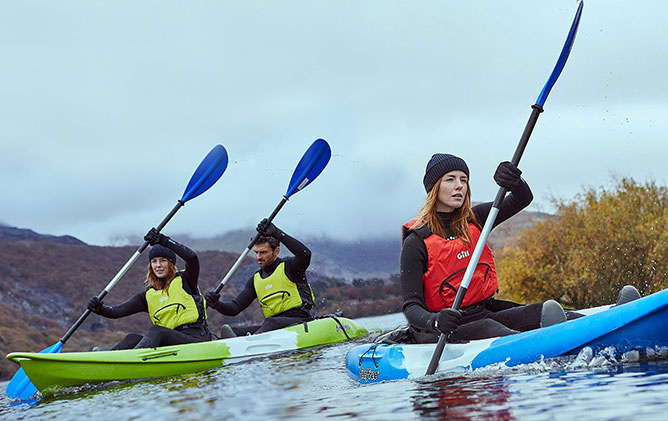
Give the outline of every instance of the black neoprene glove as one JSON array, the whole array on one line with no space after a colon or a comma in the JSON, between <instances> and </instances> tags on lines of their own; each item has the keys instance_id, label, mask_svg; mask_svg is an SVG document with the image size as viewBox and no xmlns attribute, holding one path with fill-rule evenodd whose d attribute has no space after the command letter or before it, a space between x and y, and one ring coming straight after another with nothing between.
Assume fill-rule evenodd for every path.
<instances>
[{"instance_id":1,"label":"black neoprene glove","mask_svg":"<svg viewBox=\"0 0 668 421\"><path fill-rule=\"evenodd\" d=\"M460 311L451 308L447 308L442 310L434 315L434 329L446 335L456 332L457 328L461 323L463 319L463 315Z\"/></svg>"},{"instance_id":2,"label":"black neoprene glove","mask_svg":"<svg viewBox=\"0 0 668 421\"><path fill-rule=\"evenodd\" d=\"M102 303L98 298L97 296L92 296L94 297L91 297L87 305L87 307L90 311L94 313L99 314L103 304Z\"/></svg>"},{"instance_id":3,"label":"black neoprene glove","mask_svg":"<svg viewBox=\"0 0 668 421\"><path fill-rule=\"evenodd\" d=\"M205 298L207 307L213 307L218 302L220 298L220 294L215 293L214 291L210 291L205 294Z\"/></svg>"},{"instance_id":4,"label":"black neoprene glove","mask_svg":"<svg viewBox=\"0 0 668 421\"><path fill-rule=\"evenodd\" d=\"M494 179L499 186L507 189L512 190L518 186L521 182L521 177L522 171L518 169L516 165L508 161L504 161L499 164L494 175Z\"/></svg>"},{"instance_id":5,"label":"black neoprene glove","mask_svg":"<svg viewBox=\"0 0 668 421\"><path fill-rule=\"evenodd\" d=\"M263 236L271 236L276 238L280 240L280 239L284 233L279 229L272 223L265 218L258 225L256 229L258 233Z\"/></svg>"},{"instance_id":6,"label":"black neoprene glove","mask_svg":"<svg viewBox=\"0 0 668 421\"><path fill-rule=\"evenodd\" d=\"M145 236L143 240L148 241L151 246L158 244L166 246L169 240L169 237L157 232L156 228L151 228Z\"/></svg>"}]
</instances>

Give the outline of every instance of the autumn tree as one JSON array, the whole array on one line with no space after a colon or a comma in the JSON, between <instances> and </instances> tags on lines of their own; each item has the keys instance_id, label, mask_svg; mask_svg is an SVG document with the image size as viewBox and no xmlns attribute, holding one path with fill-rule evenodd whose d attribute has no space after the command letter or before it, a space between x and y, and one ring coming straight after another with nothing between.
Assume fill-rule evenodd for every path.
<instances>
[{"instance_id":1,"label":"autumn tree","mask_svg":"<svg viewBox=\"0 0 668 421\"><path fill-rule=\"evenodd\" d=\"M633 284L644 295L668 287L668 189L651 181L642 185L630 178L615 179L615 188L587 188L571 201L552 199L558 210L555 216L523 231L515 242L505 248L499 261L500 290L504 296L522 302L537 302L555 298L567 307L584 308L614 302L620 288L626 284Z\"/></svg>"}]
</instances>

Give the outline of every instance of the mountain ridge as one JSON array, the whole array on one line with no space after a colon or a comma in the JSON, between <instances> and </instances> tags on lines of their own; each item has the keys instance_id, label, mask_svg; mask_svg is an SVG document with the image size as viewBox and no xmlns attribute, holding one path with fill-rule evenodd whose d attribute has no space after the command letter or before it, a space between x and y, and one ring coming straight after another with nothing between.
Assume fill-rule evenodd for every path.
<instances>
[{"instance_id":1,"label":"mountain ridge","mask_svg":"<svg viewBox=\"0 0 668 421\"><path fill-rule=\"evenodd\" d=\"M324 236L311 237L307 236L294 236L311 249L312 255L311 269L329 277L339 278L349 282L355 279L386 278L399 272L399 257L401 249L401 241L398 228L397 235L380 236L366 239L340 240ZM215 250L240 253L246 248L256 232L254 228L232 230L215 236L204 238L197 238L186 235L174 236L196 250ZM490 233L488 241L492 250L499 251L522 230L551 217L548 213L530 211L522 211L498 226ZM280 255L287 255L283 249Z\"/></svg>"},{"instance_id":2,"label":"mountain ridge","mask_svg":"<svg viewBox=\"0 0 668 421\"><path fill-rule=\"evenodd\" d=\"M57 236L46 234L40 234L30 229L14 227L0 222L0 242L17 241L42 241L54 243L76 245L82 245L87 244L71 235Z\"/></svg>"}]
</instances>

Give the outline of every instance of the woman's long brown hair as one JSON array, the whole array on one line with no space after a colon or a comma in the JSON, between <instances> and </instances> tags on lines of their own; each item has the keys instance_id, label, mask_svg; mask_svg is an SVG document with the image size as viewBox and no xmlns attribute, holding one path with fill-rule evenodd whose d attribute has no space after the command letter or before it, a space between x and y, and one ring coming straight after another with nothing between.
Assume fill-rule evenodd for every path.
<instances>
[{"instance_id":1,"label":"woman's long brown hair","mask_svg":"<svg viewBox=\"0 0 668 421\"><path fill-rule=\"evenodd\" d=\"M147 273L144 283L146 287L151 287L156 290L160 290L167 289L172 281L175 277L177 272L176 266L170 261L168 261L168 265L167 276L164 278L158 278L153 271L150 262L148 266Z\"/></svg>"},{"instance_id":2,"label":"woman's long brown hair","mask_svg":"<svg viewBox=\"0 0 668 421\"><path fill-rule=\"evenodd\" d=\"M428 194L424 203L418 212L415 224L410 228L415 229L427 225L433 234L437 235L443 238L447 237L446 231L436 211L440 186L443 176L434 185ZM464 202L460 208L454 210L450 229L451 228L453 235L460 239L467 245L471 245L471 238L469 228L469 222L473 223L481 230L480 225L471 209L470 188L467 189ZM467 180L467 187L469 186Z\"/></svg>"}]
</instances>

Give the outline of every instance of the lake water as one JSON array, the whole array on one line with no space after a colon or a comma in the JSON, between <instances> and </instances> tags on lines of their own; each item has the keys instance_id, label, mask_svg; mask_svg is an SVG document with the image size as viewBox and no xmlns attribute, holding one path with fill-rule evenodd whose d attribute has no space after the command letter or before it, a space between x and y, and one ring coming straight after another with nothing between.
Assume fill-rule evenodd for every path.
<instances>
[{"instance_id":1,"label":"lake water","mask_svg":"<svg viewBox=\"0 0 668 421\"><path fill-rule=\"evenodd\" d=\"M345 353L359 343L346 343L318 349L259 359L194 375L127 383L114 383L93 387L83 387L70 393L26 403L11 402L4 393L6 382L1 385L0 420L60 420L87 419L114 420L217 420L304 420L333 419L393 420L428 419L471 420L485 419L506 420L574 420L580 418L590 420L660 420L668 418L668 361L663 360L640 363L614 363L601 356L593 366L579 366L571 357L511 368L492 367L469 373L447 374L418 379L359 386L347 376L344 365ZM403 315L396 314L368 319L383 328L391 328L403 323Z\"/></svg>"}]
</instances>

